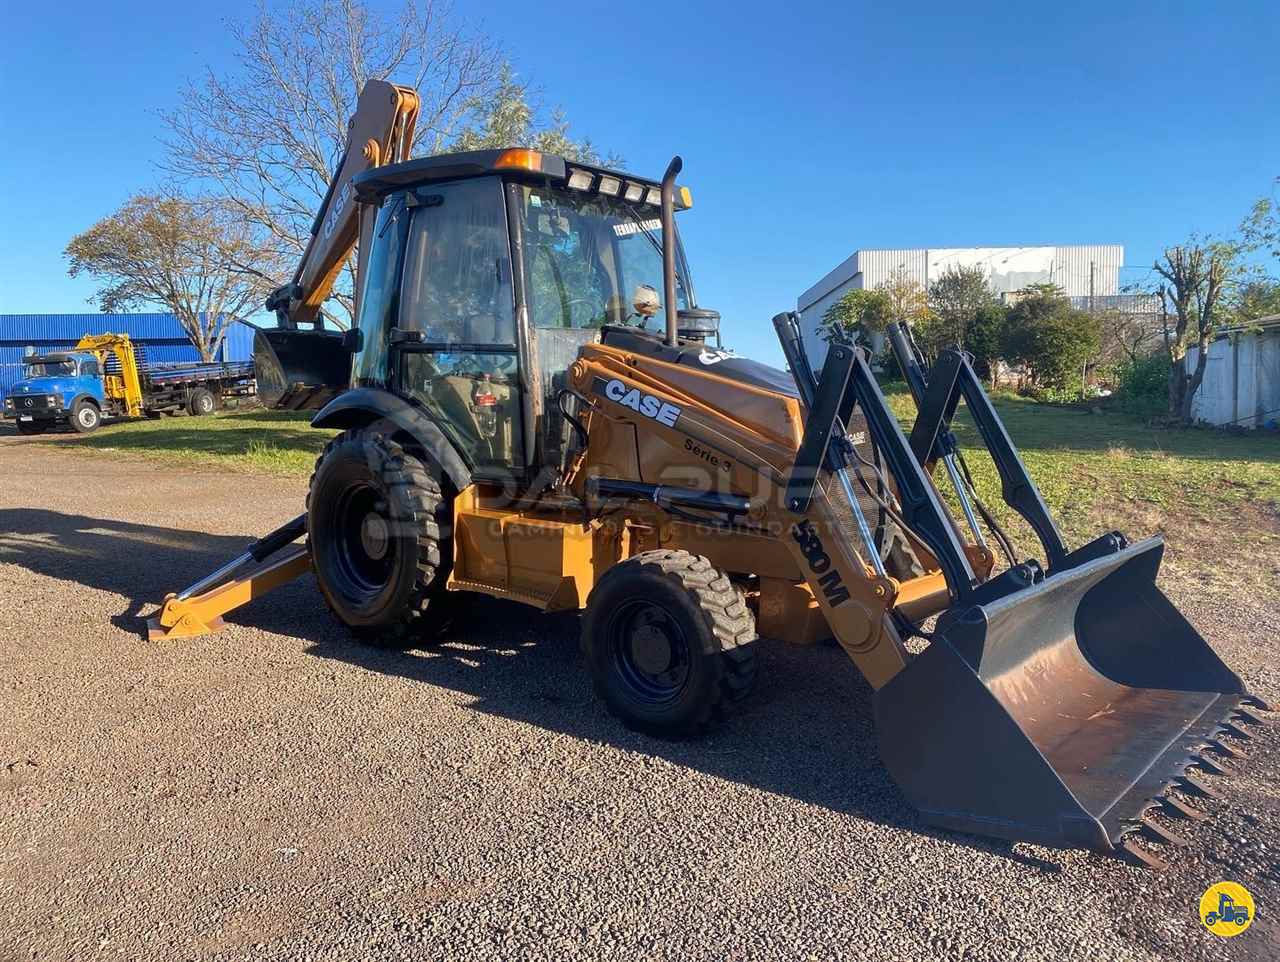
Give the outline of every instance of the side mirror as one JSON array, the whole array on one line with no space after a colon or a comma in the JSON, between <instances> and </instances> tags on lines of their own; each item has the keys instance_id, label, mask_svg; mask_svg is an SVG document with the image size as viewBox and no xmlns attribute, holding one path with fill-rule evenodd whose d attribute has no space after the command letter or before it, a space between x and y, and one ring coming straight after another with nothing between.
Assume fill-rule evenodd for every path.
<instances>
[{"instance_id":1,"label":"side mirror","mask_svg":"<svg viewBox=\"0 0 1280 962\"><path fill-rule=\"evenodd\" d=\"M358 328L353 328L345 331L342 336L342 343L344 350L352 354L359 353L363 350L363 332Z\"/></svg>"}]
</instances>

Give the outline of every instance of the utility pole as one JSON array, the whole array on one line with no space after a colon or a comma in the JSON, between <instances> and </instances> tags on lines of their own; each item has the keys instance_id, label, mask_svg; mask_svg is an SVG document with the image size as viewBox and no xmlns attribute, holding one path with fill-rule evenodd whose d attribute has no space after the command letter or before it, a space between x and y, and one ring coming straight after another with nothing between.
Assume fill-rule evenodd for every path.
<instances>
[{"instance_id":1,"label":"utility pole","mask_svg":"<svg viewBox=\"0 0 1280 962\"><path fill-rule=\"evenodd\" d=\"M1091 314L1095 313L1095 262L1091 260L1090 265L1089 288L1089 309Z\"/></svg>"}]
</instances>

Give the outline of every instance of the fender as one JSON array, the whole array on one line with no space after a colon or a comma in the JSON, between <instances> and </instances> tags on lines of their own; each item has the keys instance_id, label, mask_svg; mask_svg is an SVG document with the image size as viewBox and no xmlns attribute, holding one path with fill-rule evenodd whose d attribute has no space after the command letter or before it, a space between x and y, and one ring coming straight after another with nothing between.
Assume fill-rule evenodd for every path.
<instances>
[{"instance_id":1,"label":"fender","mask_svg":"<svg viewBox=\"0 0 1280 962\"><path fill-rule=\"evenodd\" d=\"M393 393L378 388L360 387L348 390L326 404L311 421L311 426L318 428L357 429L370 427L381 421L389 422L412 437L440 466L458 492L471 484L471 472L457 450L435 422L420 410Z\"/></svg>"},{"instance_id":2,"label":"fender","mask_svg":"<svg viewBox=\"0 0 1280 962\"><path fill-rule=\"evenodd\" d=\"M60 413L70 415L79 401L86 400L94 404L104 416L108 414L107 406L103 402L103 400L88 392L81 391L73 396L68 404L67 402L60 410Z\"/></svg>"}]
</instances>

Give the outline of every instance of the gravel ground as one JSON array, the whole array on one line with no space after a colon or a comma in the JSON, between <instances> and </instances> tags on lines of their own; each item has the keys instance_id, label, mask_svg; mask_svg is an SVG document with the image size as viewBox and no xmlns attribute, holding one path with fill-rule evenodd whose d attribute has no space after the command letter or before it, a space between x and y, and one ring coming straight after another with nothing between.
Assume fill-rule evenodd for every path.
<instances>
[{"instance_id":1,"label":"gravel ground","mask_svg":"<svg viewBox=\"0 0 1280 962\"><path fill-rule=\"evenodd\" d=\"M300 510L302 483L108 461L0 436L0 758L0 959L580 959L1131 958L1273 959L1280 955L1279 735L1267 728L1206 822L1179 825L1192 846L1172 853L1172 869L1156 875L1107 858L936 832L919 824L877 760L868 689L840 652L762 643L762 686L737 718L701 741L668 744L623 731L592 698L577 648L577 619L467 598L448 638L423 650L389 651L354 644L326 614L309 578L236 612L221 635L170 644L142 640L140 613ZM1241 598L1231 610L1208 610L1191 596L1174 599L1258 694L1280 701L1280 611ZM1257 899L1259 919L1243 936L1219 940L1196 921L1200 891L1224 877L1245 883Z\"/></svg>"}]
</instances>

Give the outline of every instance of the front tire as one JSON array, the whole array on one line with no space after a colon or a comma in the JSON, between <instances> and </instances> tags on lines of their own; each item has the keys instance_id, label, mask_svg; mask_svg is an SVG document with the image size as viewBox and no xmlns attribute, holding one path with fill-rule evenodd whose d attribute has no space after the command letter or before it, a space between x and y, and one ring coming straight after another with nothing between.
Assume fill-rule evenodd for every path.
<instances>
[{"instance_id":1,"label":"front tire","mask_svg":"<svg viewBox=\"0 0 1280 962\"><path fill-rule=\"evenodd\" d=\"M101 425L101 412L95 404L87 400L82 399L75 403L70 414L70 425L76 433L86 434L94 431Z\"/></svg>"},{"instance_id":2,"label":"front tire","mask_svg":"<svg viewBox=\"0 0 1280 962\"><path fill-rule=\"evenodd\" d=\"M442 592L447 572L440 548L447 532L449 507L438 480L423 462L383 435L348 431L329 442L317 462L308 493L308 538L317 580L325 600L338 619L362 637L383 640L401 639L424 613L431 599Z\"/></svg>"},{"instance_id":3,"label":"front tire","mask_svg":"<svg viewBox=\"0 0 1280 962\"><path fill-rule=\"evenodd\" d=\"M706 558L680 550L663 549L641 553L607 571L590 594L583 623L583 642L596 690L612 714L635 730L666 737L695 734L723 716L728 705L748 695L756 676L754 619L740 590Z\"/></svg>"},{"instance_id":4,"label":"front tire","mask_svg":"<svg viewBox=\"0 0 1280 962\"><path fill-rule=\"evenodd\" d=\"M30 422L17 421L16 424L18 433L22 435L30 436L42 434L46 432L48 428L48 424L40 421L28 421Z\"/></svg>"}]
</instances>

